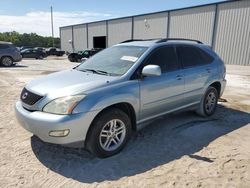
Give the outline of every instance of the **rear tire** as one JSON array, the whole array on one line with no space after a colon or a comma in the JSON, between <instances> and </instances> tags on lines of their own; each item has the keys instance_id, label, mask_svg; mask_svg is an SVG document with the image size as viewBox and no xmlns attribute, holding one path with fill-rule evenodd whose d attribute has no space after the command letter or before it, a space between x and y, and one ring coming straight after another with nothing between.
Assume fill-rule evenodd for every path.
<instances>
[{"instance_id":1,"label":"rear tire","mask_svg":"<svg viewBox=\"0 0 250 188\"><path fill-rule=\"evenodd\" d=\"M131 121L127 114L120 110L120 109L115 108L111 108L101 113L94 121L91 126L87 137L86 144L86 148L93 154L98 157L103 158L111 156L116 154L122 150L125 146L131 135Z\"/></svg>"},{"instance_id":2,"label":"rear tire","mask_svg":"<svg viewBox=\"0 0 250 188\"><path fill-rule=\"evenodd\" d=\"M10 57L2 57L1 60L1 62L0 62L2 66L6 67L10 67L13 66L13 59Z\"/></svg>"},{"instance_id":3,"label":"rear tire","mask_svg":"<svg viewBox=\"0 0 250 188\"><path fill-rule=\"evenodd\" d=\"M207 90L200 103L200 105L196 112L200 115L204 117L207 117L213 115L216 109L218 100L218 93L217 89L211 86L207 89Z\"/></svg>"}]
</instances>

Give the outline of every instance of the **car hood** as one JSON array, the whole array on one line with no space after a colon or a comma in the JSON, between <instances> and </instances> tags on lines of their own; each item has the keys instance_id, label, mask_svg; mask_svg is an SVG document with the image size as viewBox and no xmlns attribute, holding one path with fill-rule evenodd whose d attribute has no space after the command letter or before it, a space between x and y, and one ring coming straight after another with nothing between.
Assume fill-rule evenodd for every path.
<instances>
[{"instance_id":1,"label":"car hood","mask_svg":"<svg viewBox=\"0 0 250 188\"><path fill-rule=\"evenodd\" d=\"M84 72L73 69L71 70L63 71L51 74L48 75L40 78L35 79L26 85L26 89L40 95L47 95L47 94L51 95L60 96L65 96L74 94L85 93L93 89L96 89L103 86L111 84L113 81L119 79L119 77L115 77L103 75L96 74L89 72Z\"/></svg>"}]
</instances>

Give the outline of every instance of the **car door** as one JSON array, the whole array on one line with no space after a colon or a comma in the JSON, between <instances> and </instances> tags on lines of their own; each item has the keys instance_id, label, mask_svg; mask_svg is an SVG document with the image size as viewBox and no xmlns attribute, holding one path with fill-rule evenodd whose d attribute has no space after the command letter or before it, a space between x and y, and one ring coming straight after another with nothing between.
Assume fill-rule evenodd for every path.
<instances>
[{"instance_id":1,"label":"car door","mask_svg":"<svg viewBox=\"0 0 250 188\"><path fill-rule=\"evenodd\" d=\"M211 75L215 73L211 63L213 60L213 58L207 54L197 47L189 45L180 45L182 46L177 46L177 50L178 56L182 63L183 68L185 77L185 93L184 97L185 99L184 101L186 105L190 105L201 102L200 101L202 96L203 96L204 88L208 80L211 76Z\"/></svg>"},{"instance_id":2,"label":"car door","mask_svg":"<svg viewBox=\"0 0 250 188\"><path fill-rule=\"evenodd\" d=\"M29 58L30 56L30 51L32 50L25 50L22 55L24 58Z\"/></svg>"},{"instance_id":3,"label":"car door","mask_svg":"<svg viewBox=\"0 0 250 188\"><path fill-rule=\"evenodd\" d=\"M175 47L171 46L165 46L157 49L152 52L143 64L142 68L147 65L160 65L162 72L161 76L145 77L139 81L140 91L140 109L141 107L140 116L140 121L143 121L173 110L179 108L182 104L184 88L183 70L181 70L178 61L176 53Z\"/></svg>"}]
</instances>

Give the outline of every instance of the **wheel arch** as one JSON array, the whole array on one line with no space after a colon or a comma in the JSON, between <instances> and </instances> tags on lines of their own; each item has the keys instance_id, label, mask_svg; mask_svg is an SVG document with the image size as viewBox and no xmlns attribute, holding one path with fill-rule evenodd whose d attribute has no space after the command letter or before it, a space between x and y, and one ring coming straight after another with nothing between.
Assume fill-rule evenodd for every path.
<instances>
[{"instance_id":1,"label":"wheel arch","mask_svg":"<svg viewBox=\"0 0 250 188\"><path fill-rule=\"evenodd\" d=\"M220 96L221 90L221 83L218 81L217 81L213 82L213 83L208 86L210 86L214 87L217 91L219 96Z\"/></svg>"}]
</instances>

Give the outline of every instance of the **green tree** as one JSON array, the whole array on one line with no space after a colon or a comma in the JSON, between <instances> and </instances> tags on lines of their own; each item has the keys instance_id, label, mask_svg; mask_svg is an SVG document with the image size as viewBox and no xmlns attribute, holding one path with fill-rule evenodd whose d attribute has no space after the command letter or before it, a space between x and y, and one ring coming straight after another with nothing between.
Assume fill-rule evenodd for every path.
<instances>
[{"instance_id":1,"label":"green tree","mask_svg":"<svg viewBox=\"0 0 250 188\"><path fill-rule=\"evenodd\" d=\"M45 47L45 48L53 46L53 38L51 37L46 37L38 35L35 33L27 33L21 34L15 31L11 32L8 32L0 33L0 41L12 42L15 45L20 47L23 46L41 47ZM54 43L54 47L60 48L60 38L54 38Z\"/></svg>"}]
</instances>

